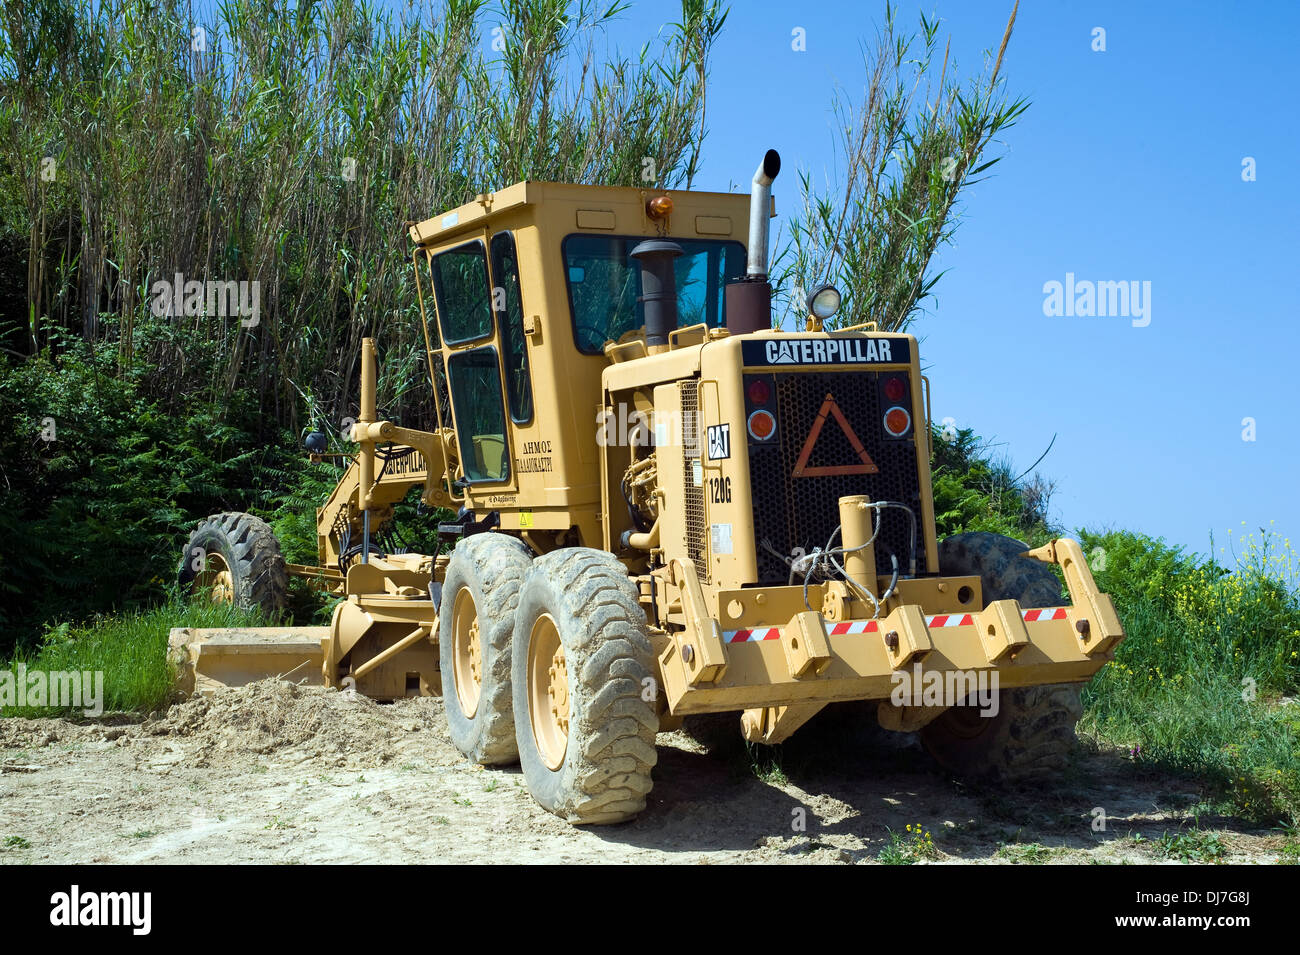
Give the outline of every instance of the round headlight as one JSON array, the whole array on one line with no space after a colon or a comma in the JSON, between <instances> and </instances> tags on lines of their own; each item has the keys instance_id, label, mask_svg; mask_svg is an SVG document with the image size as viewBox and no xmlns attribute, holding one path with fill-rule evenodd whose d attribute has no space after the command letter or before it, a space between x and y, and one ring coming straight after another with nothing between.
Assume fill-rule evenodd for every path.
<instances>
[{"instance_id":1,"label":"round headlight","mask_svg":"<svg viewBox=\"0 0 1300 955\"><path fill-rule=\"evenodd\" d=\"M841 296L839 292L833 285L824 284L811 292L807 299L808 310L814 316L823 321L835 315L841 304Z\"/></svg>"}]
</instances>

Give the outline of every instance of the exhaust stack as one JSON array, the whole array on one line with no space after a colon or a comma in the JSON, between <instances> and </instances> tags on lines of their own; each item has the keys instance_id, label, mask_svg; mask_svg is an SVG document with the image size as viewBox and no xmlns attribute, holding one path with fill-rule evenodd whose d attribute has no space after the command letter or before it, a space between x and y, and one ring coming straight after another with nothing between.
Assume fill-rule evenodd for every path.
<instances>
[{"instance_id":1,"label":"exhaust stack","mask_svg":"<svg viewBox=\"0 0 1300 955\"><path fill-rule=\"evenodd\" d=\"M771 288L768 278L769 221L771 213L771 184L779 173L781 165L780 156L775 150L768 150L754 175L752 183L746 275L726 287L726 325L731 334L745 334L771 328Z\"/></svg>"},{"instance_id":2,"label":"exhaust stack","mask_svg":"<svg viewBox=\"0 0 1300 955\"><path fill-rule=\"evenodd\" d=\"M768 150L753 177L751 195L747 275L749 279L759 278L766 279L768 266L769 222L771 213L771 184L779 173L781 166L780 155L774 150Z\"/></svg>"}]
</instances>

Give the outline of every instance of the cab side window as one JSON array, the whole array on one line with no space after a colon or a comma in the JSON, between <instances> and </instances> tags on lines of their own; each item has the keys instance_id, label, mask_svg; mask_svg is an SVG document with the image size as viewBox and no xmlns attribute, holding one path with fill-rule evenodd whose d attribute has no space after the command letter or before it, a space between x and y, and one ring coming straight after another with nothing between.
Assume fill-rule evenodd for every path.
<instances>
[{"instance_id":1,"label":"cab side window","mask_svg":"<svg viewBox=\"0 0 1300 955\"><path fill-rule=\"evenodd\" d=\"M523 310L520 292L519 271L513 235L507 231L493 235L490 243L492 274L496 284L492 296L500 333L506 392L512 421L525 424L533 418L533 401L529 372L527 344L523 328Z\"/></svg>"},{"instance_id":2,"label":"cab side window","mask_svg":"<svg viewBox=\"0 0 1300 955\"><path fill-rule=\"evenodd\" d=\"M508 479L510 468L501 372L497 349L486 342L480 347L453 351L447 361L445 371L464 477L471 482L499 482ZM487 254L483 241L474 240L435 255L431 263L432 281L442 339L450 347L488 339L492 333L492 291L489 281ZM435 362L435 386L440 370Z\"/></svg>"},{"instance_id":3,"label":"cab side window","mask_svg":"<svg viewBox=\"0 0 1300 955\"><path fill-rule=\"evenodd\" d=\"M507 480L509 472L505 415L501 397L502 386L496 349L488 346L454 353L448 361L449 381L462 467L466 478L471 482L497 482Z\"/></svg>"},{"instance_id":4,"label":"cab side window","mask_svg":"<svg viewBox=\"0 0 1300 955\"><path fill-rule=\"evenodd\" d=\"M435 255L431 262L432 282L443 340L449 345L463 344L489 336L492 330L491 303L485 251L482 242L476 240Z\"/></svg>"}]
</instances>

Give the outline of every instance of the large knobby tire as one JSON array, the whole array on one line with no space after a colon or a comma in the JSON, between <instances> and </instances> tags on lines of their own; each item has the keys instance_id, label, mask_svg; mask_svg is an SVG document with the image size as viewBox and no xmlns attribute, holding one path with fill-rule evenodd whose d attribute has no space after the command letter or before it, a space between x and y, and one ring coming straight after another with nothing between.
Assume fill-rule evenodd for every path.
<instances>
[{"instance_id":1,"label":"large knobby tire","mask_svg":"<svg viewBox=\"0 0 1300 955\"><path fill-rule=\"evenodd\" d=\"M511 687L511 641L519 590L533 557L522 541L502 533L487 532L470 536L456 544L446 571L439 614L439 650L445 712L451 740L464 755L482 765L507 764L517 761Z\"/></svg>"},{"instance_id":2,"label":"large knobby tire","mask_svg":"<svg viewBox=\"0 0 1300 955\"><path fill-rule=\"evenodd\" d=\"M986 718L972 705L951 708L920 730L922 744L941 765L958 776L975 781L1034 782L1060 774L1076 745L1075 726L1082 713L1079 684L1060 684L999 691L998 715ZM1008 537L978 531L949 537L939 544L939 566L945 576L979 575L985 604L1001 599L1016 599L1024 609L1061 606L1061 582L1047 565L1022 555L1028 548L1025 544Z\"/></svg>"},{"instance_id":3,"label":"large knobby tire","mask_svg":"<svg viewBox=\"0 0 1300 955\"><path fill-rule=\"evenodd\" d=\"M516 616L512 665L516 735L521 766L530 792L542 807L573 824L610 824L630 819L643 810L652 785L658 717L654 705L654 655L638 593L623 564L605 551L568 547L536 559L521 591Z\"/></svg>"},{"instance_id":4,"label":"large knobby tire","mask_svg":"<svg viewBox=\"0 0 1300 955\"><path fill-rule=\"evenodd\" d=\"M210 591L214 600L231 603L246 610L260 609L272 617L285 608L288 579L286 567L278 541L270 527L257 517L241 512L227 512L210 516L195 529L186 546L178 568L178 583L184 592Z\"/></svg>"}]
</instances>

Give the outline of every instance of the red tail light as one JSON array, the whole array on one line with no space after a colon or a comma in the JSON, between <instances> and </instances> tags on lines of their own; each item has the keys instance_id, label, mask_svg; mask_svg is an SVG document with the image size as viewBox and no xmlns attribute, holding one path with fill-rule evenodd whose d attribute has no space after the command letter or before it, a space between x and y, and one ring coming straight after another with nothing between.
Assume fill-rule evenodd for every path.
<instances>
[{"instance_id":1,"label":"red tail light","mask_svg":"<svg viewBox=\"0 0 1300 955\"><path fill-rule=\"evenodd\" d=\"M906 384L902 378L898 377L891 377L885 382L884 389L885 394L888 399L893 402L897 402L902 401L906 393Z\"/></svg>"},{"instance_id":2,"label":"red tail light","mask_svg":"<svg viewBox=\"0 0 1300 955\"><path fill-rule=\"evenodd\" d=\"M761 405L766 403L770 396L770 389L768 384L765 380L757 379L750 382L747 390L748 398L752 404Z\"/></svg>"}]
</instances>

